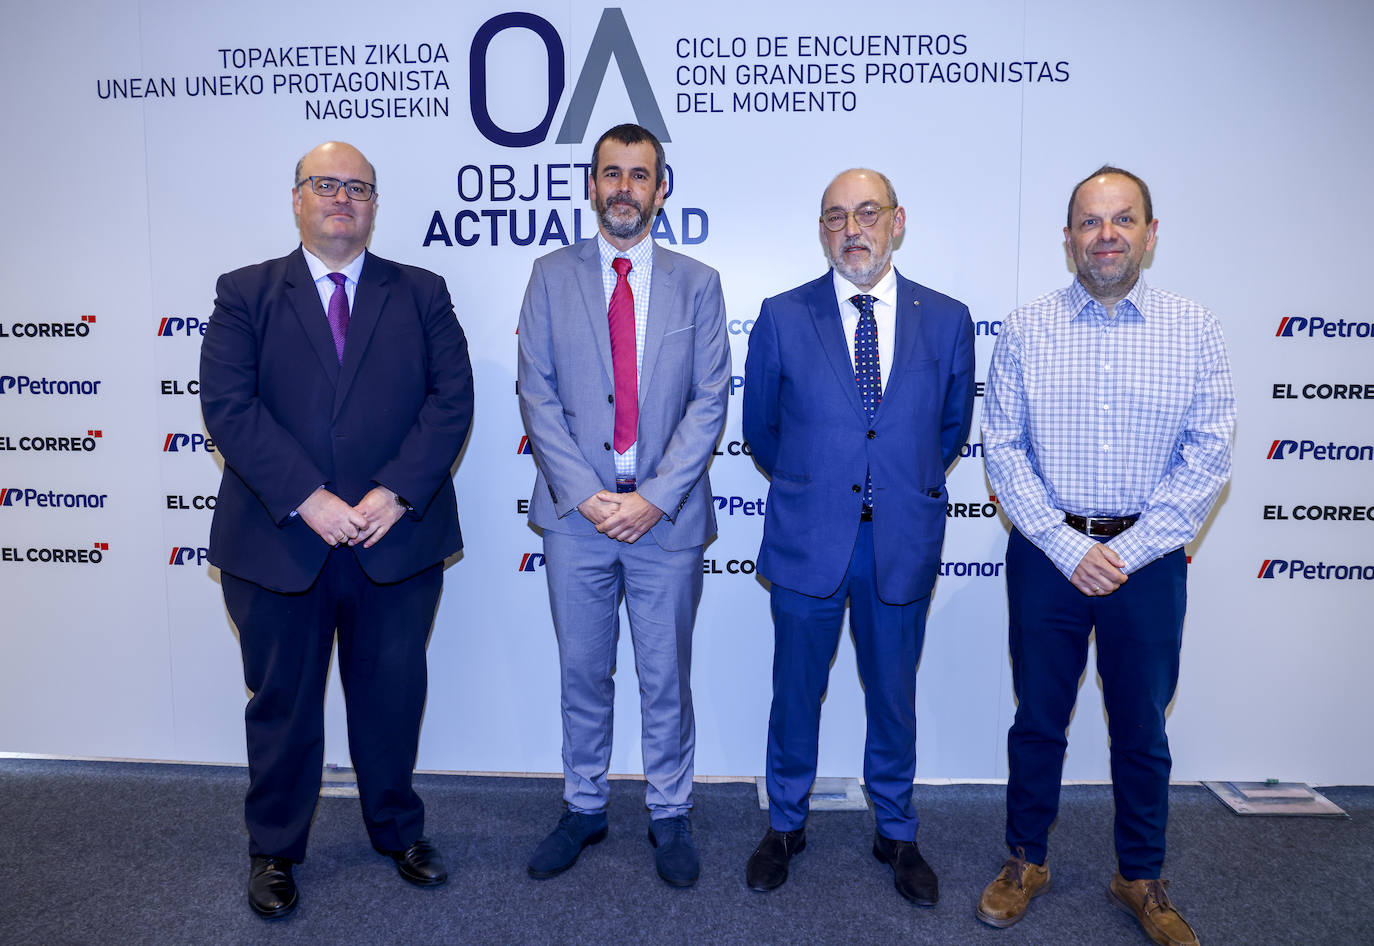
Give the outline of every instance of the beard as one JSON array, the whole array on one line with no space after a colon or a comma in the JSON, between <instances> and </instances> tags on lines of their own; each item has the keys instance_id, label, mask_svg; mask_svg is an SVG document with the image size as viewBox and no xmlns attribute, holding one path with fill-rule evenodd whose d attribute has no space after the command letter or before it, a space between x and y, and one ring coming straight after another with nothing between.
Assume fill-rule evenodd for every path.
<instances>
[{"instance_id":1,"label":"beard","mask_svg":"<svg viewBox=\"0 0 1374 946\"><path fill-rule=\"evenodd\" d=\"M860 289L872 288L881 277L889 264L892 253L891 241L883 253L875 255L871 246L868 242L856 239L845 243L836 255L831 255L827 246L827 254L833 267L850 282ZM869 250L868 265L860 265L845 258L844 252L845 247L862 246Z\"/></svg>"},{"instance_id":2,"label":"beard","mask_svg":"<svg viewBox=\"0 0 1374 946\"><path fill-rule=\"evenodd\" d=\"M1096 298L1123 295L1131 289L1137 279L1140 268L1140 260L1133 258L1129 247L1117 260L1100 263L1094 262L1089 254L1084 254L1084 259L1075 261L1079 280L1087 291Z\"/></svg>"},{"instance_id":3,"label":"beard","mask_svg":"<svg viewBox=\"0 0 1374 946\"><path fill-rule=\"evenodd\" d=\"M628 194L617 194L607 199L604 203L598 202L596 208L600 225L608 234L618 239L629 239L641 233L649 222L649 213ZM617 218L610 213L617 205L632 208L636 214L630 218Z\"/></svg>"}]
</instances>

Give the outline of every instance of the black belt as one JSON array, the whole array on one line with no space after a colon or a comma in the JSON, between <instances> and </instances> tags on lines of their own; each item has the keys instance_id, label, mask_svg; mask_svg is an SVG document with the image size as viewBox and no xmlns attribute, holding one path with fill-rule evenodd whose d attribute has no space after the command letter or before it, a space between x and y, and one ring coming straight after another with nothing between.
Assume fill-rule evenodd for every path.
<instances>
[{"instance_id":1,"label":"black belt","mask_svg":"<svg viewBox=\"0 0 1374 946\"><path fill-rule=\"evenodd\" d=\"M628 477L617 476L616 481L616 493L628 493L636 491L637 483L636 478L632 476Z\"/></svg>"},{"instance_id":2,"label":"black belt","mask_svg":"<svg viewBox=\"0 0 1374 946\"><path fill-rule=\"evenodd\" d=\"M1070 527L1088 536L1103 537L1111 537L1122 533L1136 522L1140 516L1136 515L1117 517L1085 517L1072 514L1066 514L1064 520Z\"/></svg>"},{"instance_id":3,"label":"black belt","mask_svg":"<svg viewBox=\"0 0 1374 946\"><path fill-rule=\"evenodd\" d=\"M860 522L872 522L872 514L873 510L871 505L863 505L861 508Z\"/></svg>"}]
</instances>

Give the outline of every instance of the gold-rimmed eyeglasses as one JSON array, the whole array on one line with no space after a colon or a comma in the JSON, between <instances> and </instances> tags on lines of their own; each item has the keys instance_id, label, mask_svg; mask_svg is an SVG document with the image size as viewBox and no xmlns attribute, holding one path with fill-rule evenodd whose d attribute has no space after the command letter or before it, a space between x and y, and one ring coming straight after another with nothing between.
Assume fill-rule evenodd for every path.
<instances>
[{"instance_id":1,"label":"gold-rimmed eyeglasses","mask_svg":"<svg viewBox=\"0 0 1374 946\"><path fill-rule=\"evenodd\" d=\"M870 228L875 224L883 212L896 209L895 206L864 206L852 211L830 210L821 215L820 221L827 230L838 232L845 229L849 217L853 216L860 228Z\"/></svg>"}]
</instances>

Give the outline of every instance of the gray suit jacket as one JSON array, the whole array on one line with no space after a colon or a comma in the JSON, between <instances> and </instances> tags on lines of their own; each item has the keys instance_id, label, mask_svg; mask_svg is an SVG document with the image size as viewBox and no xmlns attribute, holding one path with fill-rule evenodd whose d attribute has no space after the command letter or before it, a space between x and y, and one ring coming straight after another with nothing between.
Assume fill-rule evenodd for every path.
<instances>
[{"instance_id":1,"label":"gray suit jacket","mask_svg":"<svg viewBox=\"0 0 1374 946\"><path fill-rule=\"evenodd\" d=\"M535 261L520 313L518 383L521 412L538 472L530 505L529 522L543 529L574 534L595 534L595 527L576 510L579 504L602 489L615 490L614 455L611 446L614 420L613 377L606 298L603 290L597 241L593 238L552 252ZM679 550L702 544L716 533L715 519L707 468L724 425L731 367L719 275L707 265L655 245L640 390L637 453L638 493L665 513L649 534L664 549Z\"/></svg>"}]
</instances>

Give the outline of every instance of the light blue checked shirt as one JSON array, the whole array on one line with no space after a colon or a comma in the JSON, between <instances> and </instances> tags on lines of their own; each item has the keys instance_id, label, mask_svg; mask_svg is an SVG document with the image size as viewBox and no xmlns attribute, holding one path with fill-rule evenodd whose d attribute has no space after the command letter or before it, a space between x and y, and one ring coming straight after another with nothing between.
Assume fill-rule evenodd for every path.
<instances>
[{"instance_id":1,"label":"light blue checked shirt","mask_svg":"<svg viewBox=\"0 0 1374 946\"><path fill-rule=\"evenodd\" d=\"M636 351L636 383L642 378L642 365L646 334L647 318L653 263L653 242L646 229L645 236L627 251L622 252L610 244L599 231L596 236L599 252L603 287L608 313L610 301L618 276L611 264L616 257L623 256L629 258L632 267L626 278L634 300ZM626 452L614 454L617 477L636 477L637 439Z\"/></svg>"},{"instance_id":2,"label":"light blue checked shirt","mask_svg":"<svg viewBox=\"0 0 1374 946\"><path fill-rule=\"evenodd\" d=\"M1111 318L1077 281L1014 310L1004 322L989 368L982 418L982 435L988 475L996 495L1014 526L1069 576L1096 541L1063 523L1065 512L1088 517L1141 516L1137 523L1107 542L1132 572L1185 544L1195 536L1231 471L1235 400L1231 371L1220 326L1208 309L1178 295L1148 287L1141 276Z\"/></svg>"}]
</instances>

